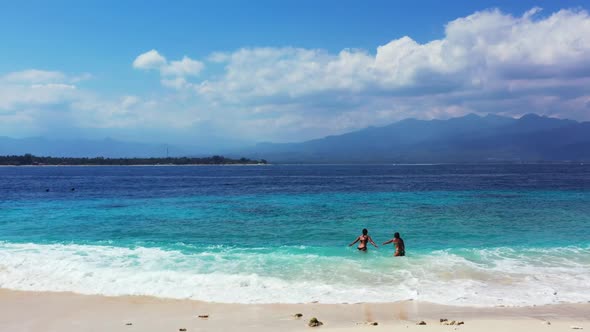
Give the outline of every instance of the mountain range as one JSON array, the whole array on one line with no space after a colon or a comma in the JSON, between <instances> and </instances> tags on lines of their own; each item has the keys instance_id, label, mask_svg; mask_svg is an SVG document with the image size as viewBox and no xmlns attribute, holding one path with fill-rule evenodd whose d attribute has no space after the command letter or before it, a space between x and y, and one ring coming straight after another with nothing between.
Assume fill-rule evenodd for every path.
<instances>
[{"instance_id":1,"label":"mountain range","mask_svg":"<svg viewBox=\"0 0 590 332\"><path fill-rule=\"evenodd\" d=\"M590 161L590 122L584 122L527 114L518 119L494 115L481 116L470 114L465 116L446 120L427 120L407 119L382 127L371 127L350 133L297 143L274 144L270 143L259 144L245 154L252 158L264 158L273 162L351 163L419 163L442 162L507 162L560 161Z\"/></svg>"},{"instance_id":2,"label":"mountain range","mask_svg":"<svg viewBox=\"0 0 590 332\"><path fill-rule=\"evenodd\" d=\"M371 127L348 133L295 143L260 143L254 146L213 152L193 147L188 143L181 146L170 146L163 144L131 143L111 139L97 140L52 140L41 137L21 139L0 137L0 155L21 155L27 153L42 156L67 157L165 157L169 152L171 156L197 156L221 154L231 157L247 157L253 159L265 159L273 163L433 163L456 162L525 162L548 161L590 161L590 123L528 114L519 119L494 115L481 116L471 114L446 120L427 120L407 119L381 127Z\"/></svg>"}]
</instances>

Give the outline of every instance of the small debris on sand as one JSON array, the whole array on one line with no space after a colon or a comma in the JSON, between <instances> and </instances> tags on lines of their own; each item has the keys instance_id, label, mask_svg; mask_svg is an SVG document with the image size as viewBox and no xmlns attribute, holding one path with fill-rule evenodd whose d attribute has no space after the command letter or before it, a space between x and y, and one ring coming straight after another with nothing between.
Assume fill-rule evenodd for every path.
<instances>
[{"instance_id":1,"label":"small debris on sand","mask_svg":"<svg viewBox=\"0 0 590 332\"><path fill-rule=\"evenodd\" d=\"M421 322L417 322L416 325L427 325L425 321L419 321Z\"/></svg>"},{"instance_id":2,"label":"small debris on sand","mask_svg":"<svg viewBox=\"0 0 590 332\"><path fill-rule=\"evenodd\" d=\"M373 326L378 326L378 322L367 322L368 325Z\"/></svg>"},{"instance_id":3,"label":"small debris on sand","mask_svg":"<svg viewBox=\"0 0 590 332\"><path fill-rule=\"evenodd\" d=\"M127 326L131 326L133 324L131 323L126 323Z\"/></svg>"},{"instance_id":4,"label":"small debris on sand","mask_svg":"<svg viewBox=\"0 0 590 332\"><path fill-rule=\"evenodd\" d=\"M584 327L576 326L571 326L571 329L580 330L584 329L582 328Z\"/></svg>"},{"instance_id":5,"label":"small debris on sand","mask_svg":"<svg viewBox=\"0 0 590 332\"><path fill-rule=\"evenodd\" d=\"M198 315L198 318L205 319L209 318L209 315Z\"/></svg>"},{"instance_id":6,"label":"small debris on sand","mask_svg":"<svg viewBox=\"0 0 590 332\"><path fill-rule=\"evenodd\" d=\"M301 318L302 316L303 318L303 314L299 313L295 313L297 314L294 314L294 317L297 319Z\"/></svg>"},{"instance_id":7,"label":"small debris on sand","mask_svg":"<svg viewBox=\"0 0 590 332\"><path fill-rule=\"evenodd\" d=\"M441 319L441 325L462 325L465 323L462 321L456 321L454 320L450 321L447 319Z\"/></svg>"},{"instance_id":8,"label":"small debris on sand","mask_svg":"<svg viewBox=\"0 0 590 332\"><path fill-rule=\"evenodd\" d=\"M308 326L313 327L317 327L323 325L323 322L319 321L316 317L312 317L314 318L311 318L308 324Z\"/></svg>"},{"instance_id":9,"label":"small debris on sand","mask_svg":"<svg viewBox=\"0 0 590 332\"><path fill-rule=\"evenodd\" d=\"M185 328L180 328L179 331L181 332L185 332L188 330Z\"/></svg>"},{"instance_id":10,"label":"small debris on sand","mask_svg":"<svg viewBox=\"0 0 590 332\"><path fill-rule=\"evenodd\" d=\"M549 321L542 321L542 324L547 325L551 325L551 322Z\"/></svg>"}]
</instances>

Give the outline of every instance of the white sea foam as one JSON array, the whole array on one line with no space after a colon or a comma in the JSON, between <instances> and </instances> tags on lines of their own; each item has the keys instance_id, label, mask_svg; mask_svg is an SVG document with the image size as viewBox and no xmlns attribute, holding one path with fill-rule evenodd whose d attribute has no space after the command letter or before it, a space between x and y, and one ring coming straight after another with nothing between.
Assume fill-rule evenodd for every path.
<instances>
[{"instance_id":1,"label":"white sea foam","mask_svg":"<svg viewBox=\"0 0 590 332\"><path fill-rule=\"evenodd\" d=\"M275 250L255 250L223 248L210 248L194 253L143 247L132 248L70 244L62 245L19 244L0 242L0 287L10 289L44 291L70 291L86 294L121 295L148 295L170 298L188 298L207 301L238 303L293 303L317 301L324 303L363 302L389 302L412 299L445 304L486 306L500 305L527 305L566 302L586 302L590 297L590 251L586 248L569 247L565 248L516 250L507 248L477 250L439 251L396 259L382 255L358 255L350 253L346 256L321 255L306 247Z\"/></svg>"}]
</instances>

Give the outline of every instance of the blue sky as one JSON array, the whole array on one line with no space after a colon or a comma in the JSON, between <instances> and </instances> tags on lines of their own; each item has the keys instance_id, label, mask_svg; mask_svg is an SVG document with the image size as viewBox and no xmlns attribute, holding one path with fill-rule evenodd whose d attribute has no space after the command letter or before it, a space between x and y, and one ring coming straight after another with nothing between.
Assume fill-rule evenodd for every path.
<instances>
[{"instance_id":1,"label":"blue sky","mask_svg":"<svg viewBox=\"0 0 590 332\"><path fill-rule=\"evenodd\" d=\"M447 118L473 112L517 116L529 112L590 121L589 61L590 55L590 22L586 1L174 1L7 1L0 3L0 136L22 137L39 135L64 138L115 138L153 143L163 135L176 142L215 142L298 141L357 129L371 125L384 125L407 117L426 118Z\"/></svg>"}]
</instances>

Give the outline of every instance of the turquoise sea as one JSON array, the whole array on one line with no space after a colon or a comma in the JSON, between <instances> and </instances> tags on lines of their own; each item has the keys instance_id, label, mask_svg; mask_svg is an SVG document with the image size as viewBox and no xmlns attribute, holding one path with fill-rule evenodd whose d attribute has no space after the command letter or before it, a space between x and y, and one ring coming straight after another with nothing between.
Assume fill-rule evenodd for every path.
<instances>
[{"instance_id":1,"label":"turquoise sea","mask_svg":"<svg viewBox=\"0 0 590 332\"><path fill-rule=\"evenodd\" d=\"M243 166L61 167L0 167L0 288L47 291L70 291L87 294L121 295L126 294L243 303L295 303L317 301L324 303L389 302L411 299L445 304L487 306L587 302L590 298L590 165L571 164L565 165L289 165ZM378 244L390 239L394 232L400 232L406 243L407 257L394 258L392 245L362 253L347 245L359 235L364 227Z\"/></svg>"}]
</instances>

